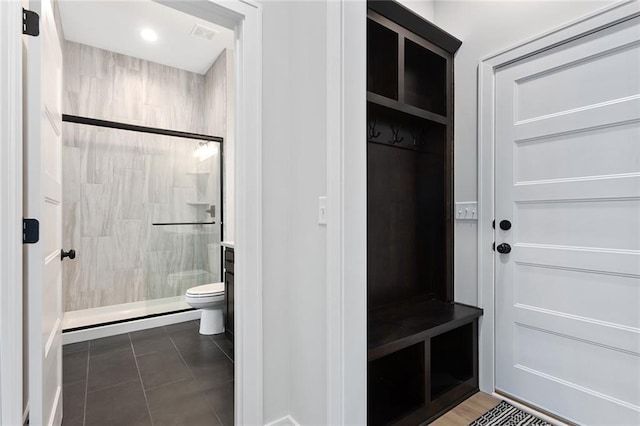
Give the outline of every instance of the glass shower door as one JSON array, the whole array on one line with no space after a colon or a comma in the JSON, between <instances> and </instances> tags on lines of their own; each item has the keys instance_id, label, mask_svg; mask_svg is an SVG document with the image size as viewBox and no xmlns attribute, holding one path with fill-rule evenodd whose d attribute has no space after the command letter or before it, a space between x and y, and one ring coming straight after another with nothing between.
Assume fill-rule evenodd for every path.
<instances>
[{"instance_id":1,"label":"glass shower door","mask_svg":"<svg viewBox=\"0 0 640 426\"><path fill-rule=\"evenodd\" d=\"M221 281L222 198L221 153L219 142L205 142L193 139L64 122L64 165L63 246L77 248L76 261L63 263L63 277L65 312L95 310L98 323L178 311L191 308L184 302L184 294L189 287Z\"/></svg>"},{"instance_id":2,"label":"glass shower door","mask_svg":"<svg viewBox=\"0 0 640 426\"><path fill-rule=\"evenodd\" d=\"M154 192L165 193L168 202L155 205L151 214L149 233L150 244L146 254L146 268L148 274L145 299L152 304L156 301L172 298L183 302L185 292L192 287L221 281L221 267L222 263L221 242L222 218L220 156L219 142L204 142L167 137L158 144L161 151L152 161L150 173L154 175L162 175L164 170L171 170L171 177L165 175L160 187L154 188ZM172 156L165 156L163 152L171 152ZM172 186L168 187L169 180Z\"/></svg>"}]
</instances>

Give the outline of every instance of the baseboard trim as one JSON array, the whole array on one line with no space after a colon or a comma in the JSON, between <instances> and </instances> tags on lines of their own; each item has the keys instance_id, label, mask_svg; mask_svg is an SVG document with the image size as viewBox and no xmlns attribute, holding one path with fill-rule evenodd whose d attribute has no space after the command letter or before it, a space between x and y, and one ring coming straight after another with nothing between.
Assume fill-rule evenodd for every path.
<instances>
[{"instance_id":1,"label":"baseboard trim","mask_svg":"<svg viewBox=\"0 0 640 426\"><path fill-rule=\"evenodd\" d=\"M503 400L521 410L537 417L542 420L557 426L574 426L575 424L551 415L548 413L541 411L541 409L527 405L502 393L495 392L491 395L501 400Z\"/></svg>"},{"instance_id":2,"label":"baseboard trim","mask_svg":"<svg viewBox=\"0 0 640 426\"><path fill-rule=\"evenodd\" d=\"M281 418L265 424L265 426L300 426L300 424L290 415L288 415Z\"/></svg>"},{"instance_id":3,"label":"baseboard trim","mask_svg":"<svg viewBox=\"0 0 640 426\"><path fill-rule=\"evenodd\" d=\"M75 343L136 331L178 323L200 319L201 313L200 309L190 311L182 312L155 317L129 321L127 322L106 325L92 328L67 332L63 333L63 345L68 344Z\"/></svg>"}]
</instances>

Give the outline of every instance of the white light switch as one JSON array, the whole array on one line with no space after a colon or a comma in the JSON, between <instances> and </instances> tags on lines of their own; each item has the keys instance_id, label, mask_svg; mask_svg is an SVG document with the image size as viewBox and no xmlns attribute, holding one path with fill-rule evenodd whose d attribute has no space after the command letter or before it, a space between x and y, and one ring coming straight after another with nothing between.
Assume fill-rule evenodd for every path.
<instances>
[{"instance_id":1,"label":"white light switch","mask_svg":"<svg viewBox=\"0 0 640 426\"><path fill-rule=\"evenodd\" d=\"M327 225L327 197L325 196L320 196L318 202L318 224L321 225Z\"/></svg>"},{"instance_id":2,"label":"white light switch","mask_svg":"<svg viewBox=\"0 0 640 426\"><path fill-rule=\"evenodd\" d=\"M471 202L456 202L456 220L471 220L478 221L477 208L477 204L476 200Z\"/></svg>"}]
</instances>

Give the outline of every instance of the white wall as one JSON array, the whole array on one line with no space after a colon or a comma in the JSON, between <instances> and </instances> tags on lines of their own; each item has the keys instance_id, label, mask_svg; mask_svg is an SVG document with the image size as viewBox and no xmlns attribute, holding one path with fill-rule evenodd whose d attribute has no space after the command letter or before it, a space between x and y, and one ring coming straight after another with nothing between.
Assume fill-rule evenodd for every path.
<instances>
[{"instance_id":1,"label":"white wall","mask_svg":"<svg viewBox=\"0 0 640 426\"><path fill-rule=\"evenodd\" d=\"M288 12L286 3L264 3L263 12L263 375L264 423L289 414L290 396L290 354L288 333L290 304L289 299L289 226L291 171L285 166L291 163L288 133L289 104L283 94L287 92L291 72L285 48L288 42L289 29L280 23L287 22Z\"/></svg>"},{"instance_id":2,"label":"white wall","mask_svg":"<svg viewBox=\"0 0 640 426\"><path fill-rule=\"evenodd\" d=\"M266 423L290 414L302 425L324 424L326 405L326 308L325 297L326 269L326 229L317 224L317 197L326 194L326 70L326 4L322 2L264 2L263 17L263 245L264 419Z\"/></svg>"},{"instance_id":3,"label":"white wall","mask_svg":"<svg viewBox=\"0 0 640 426\"><path fill-rule=\"evenodd\" d=\"M292 236L289 246L290 252L290 286L291 320L289 324L291 360L291 414L302 425L325 425L326 411L326 228L318 225L318 196L326 194L326 2L311 2L299 3L291 2L291 35L288 50L293 59L290 64L293 78L289 83L293 113L288 122L292 153L292 178L290 231Z\"/></svg>"},{"instance_id":4,"label":"white wall","mask_svg":"<svg viewBox=\"0 0 640 426\"><path fill-rule=\"evenodd\" d=\"M480 58L575 19L603 7L613 1L435 1L435 24L463 41L462 45L455 57L455 201L477 201L477 69ZM455 301L477 305L477 228L475 223L457 222L455 229Z\"/></svg>"},{"instance_id":5,"label":"white wall","mask_svg":"<svg viewBox=\"0 0 640 426\"><path fill-rule=\"evenodd\" d=\"M399 3L410 9L415 13L434 23L435 15L435 0L398 0Z\"/></svg>"}]
</instances>

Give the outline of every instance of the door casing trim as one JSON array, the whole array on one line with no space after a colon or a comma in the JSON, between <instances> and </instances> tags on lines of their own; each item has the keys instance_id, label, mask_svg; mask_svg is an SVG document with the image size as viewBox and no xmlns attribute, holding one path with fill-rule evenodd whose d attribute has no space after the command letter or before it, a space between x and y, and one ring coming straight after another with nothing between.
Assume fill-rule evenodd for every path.
<instances>
[{"instance_id":1,"label":"door casing trim","mask_svg":"<svg viewBox=\"0 0 640 426\"><path fill-rule=\"evenodd\" d=\"M3 53L0 57L0 144L0 244L2 256L0 256L0 424L22 424L23 412L23 358L22 341L23 337L22 238L23 197L22 188L23 177L22 116L22 3L14 1L0 2L0 49Z\"/></svg>"},{"instance_id":2,"label":"door casing trim","mask_svg":"<svg viewBox=\"0 0 640 426\"><path fill-rule=\"evenodd\" d=\"M367 274L366 189L366 140L363 131L366 121L366 29L367 4L361 1L340 0L327 2L326 66L327 76L326 114L327 157L327 228L326 355L327 359L326 390L326 423L333 425L362 425L367 423L367 350L366 278Z\"/></svg>"},{"instance_id":3,"label":"door casing trim","mask_svg":"<svg viewBox=\"0 0 640 426\"><path fill-rule=\"evenodd\" d=\"M484 309L484 315L480 318L479 329L479 380L480 390L492 395L495 390L495 289L494 252L491 247L495 239L492 223L494 219L495 193L494 175L495 171L495 75L500 68L605 28L640 15L640 0L624 0L603 8L597 11L507 48L481 58L479 65L478 108L478 288L478 306Z\"/></svg>"}]
</instances>

